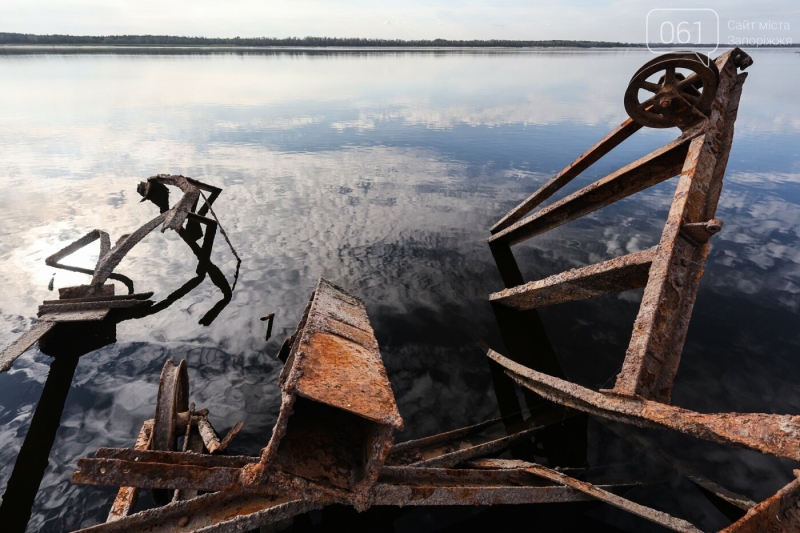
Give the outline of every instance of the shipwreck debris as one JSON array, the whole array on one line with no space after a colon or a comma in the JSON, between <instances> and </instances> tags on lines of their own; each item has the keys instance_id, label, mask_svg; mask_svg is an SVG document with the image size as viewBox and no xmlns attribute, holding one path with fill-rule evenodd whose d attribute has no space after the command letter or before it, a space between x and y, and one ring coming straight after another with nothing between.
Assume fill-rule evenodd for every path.
<instances>
[{"instance_id":1,"label":"shipwreck debris","mask_svg":"<svg viewBox=\"0 0 800 533\"><path fill-rule=\"evenodd\" d=\"M594 486L537 465L487 459L550 425L562 423L572 412L552 404L537 411L516 431L501 437L478 437L486 429L503 421L499 419L393 446L394 433L403 427L363 302L321 279L295 333L290 338L289 355L279 379L282 395L281 410L271 438L259 457L201 455L190 451L158 451L156 445L142 445L149 440L144 426L134 449L99 449L94 459L81 459L72 480L79 483L170 490L180 493L215 492L183 501L176 499L164 507L122 517L114 513L109 522L83 530L87 532L144 531L228 531L257 527L333 503L350 505L361 511L373 505L480 505L607 501L677 531L698 531L688 523L634 503L618 495L628 486ZM162 426L162 449L175 448L171 441L182 418L192 419L192 407L186 408L185 366L167 363L162 374L158 412L165 410L172 425L155 420L153 434ZM130 488L120 489L121 502L113 507L129 511Z\"/></svg>"},{"instance_id":2,"label":"shipwreck debris","mask_svg":"<svg viewBox=\"0 0 800 533\"><path fill-rule=\"evenodd\" d=\"M535 312L538 307L644 287L645 292L624 364L613 390L592 391L484 348L496 372L510 377L538 401L524 421L518 413L396 445L393 438L404 427L363 301L321 278L294 333L284 343L278 356L285 364L279 378L282 405L270 438L258 457L222 455L243 424L238 422L222 440L209 423L209 412L190 403L187 364L166 361L161 374L155 417L144 422L132 449L99 448L93 458L80 459L73 482L120 488L106 522L81 532L242 531L276 523L331 504L345 504L361 511L374 505L401 506L546 504L591 501L602 502L674 531L695 532L700 530L685 520L629 500L622 495L633 485L594 484L579 478L582 468L556 469L515 457L513 449L556 426L592 415L634 426L667 429L710 440L800 461L800 416L738 413L701 414L668 404L709 242L723 225L714 216L732 139L741 88L746 75L738 72L753 61L737 48L706 65L698 55L666 54L647 63L633 76L624 100L630 118L497 223L489 242L506 288L490 297L493 307ZM524 284L510 246L677 175L681 176L659 247ZM217 193L181 176L158 176L139 186L143 197L162 206L161 215L111 249L108 235L96 230L53 256L53 265L82 246L99 239L102 252L90 285L64 289L59 300L43 302L39 315L101 320L113 310L152 307L147 293L116 296L107 281L124 253L154 227L177 230L187 242L219 226L205 217ZM795 480L759 505L713 482L660 451L655 457L732 507L739 518L724 532L793 531L800 529L800 484ZM676 127L683 131L676 140L566 198L529 215L538 205L642 127ZM162 507L134 513L136 498L141 489L149 489ZM167 183L183 189L184 197L170 210L164 200ZM15 353L56 319L43 320L10 353ZM488 429L503 424L505 434L489 436ZM264 315L269 339L275 314ZM654 95L641 103L637 97L642 89ZM200 197L207 203L195 212ZM497 458L506 451L516 458Z\"/></svg>"},{"instance_id":3,"label":"shipwreck debris","mask_svg":"<svg viewBox=\"0 0 800 533\"><path fill-rule=\"evenodd\" d=\"M170 359L165 363L160 377L155 417L144 422L134 447L135 452L145 450L180 452L194 454L211 454L224 451L232 440L240 431L244 423L239 421L221 442L210 422L208 409L196 410L194 404L189 404L189 382L186 362L182 360L177 366ZM119 520L130 514L135 506L139 489L132 486L125 486L120 489L109 514L107 522L113 522ZM197 491L191 490L162 491L154 491L154 499L163 504L172 501L182 501L197 497ZM181 449L177 447L179 437L184 437Z\"/></svg>"},{"instance_id":4,"label":"shipwreck debris","mask_svg":"<svg viewBox=\"0 0 800 533\"><path fill-rule=\"evenodd\" d=\"M113 272L133 247L157 227L175 230L199 258L198 283L210 271L212 279L226 295L222 308L226 304L238 278L238 269L241 261L210 206L223 190L187 177L160 174L140 183L137 188L144 200L150 200L161 208L161 213L130 234L121 236L112 248L108 232L95 229L45 259L46 265L59 269L92 275L91 284L59 288L59 300L46 300L39 306L36 323L0 353L0 372L7 371L16 359L54 328L56 323L98 322L106 319L111 309L146 309L154 305L152 292L135 293L133 281L126 276ZM233 287L228 286L224 276L215 274L208 258L217 228L222 233L238 263ZM100 244L99 256L94 268L90 269L63 264L62 260L98 240ZM168 185L176 186L185 194L170 209ZM120 281L128 288L129 294L115 296L115 286L106 282L110 279ZM200 321L207 325L217 314L212 311ZM201 249L194 241L205 236ZM198 209L198 201L202 197L205 203ZM206 225L206 232L202 231L200 224ZM203 191L211 193L207 198ZM210 212L213 218L205 217Z\"/></svg>"},{"instance_id":5,"label":"shipwreck debris","mask_svg":"<svg viewBox=\"0 0 800 533\"><path fill-rule=\"evenodd\" d=\"M260 318L261 321L267 321L267 328L265 336L265 341L267 341L271 338L272 334L272 330L275 314L276 313L270 313L265 315Z\"/></svg>"},{"instance_id":6,"label":"shipwreck debris","mask_svg":"<svg viewBox=\"0 0 800 533\"><path fill-rule=\"evenodd\" d=\"M280 377L283 405L271 439L260 457L212 456L182 451L157 451L148 441L146 422L134 449L99 449L95 459L82 459L72 480L82 483L109 485L131 484L138 488L217 492L127 516L131 488L121 489L116 511L108 522L83 531L166 531L178 526L183 531L231 531L237 528L254 528L338 501L363 510L371 505L445 505L508 504L589 500L587 495L568 487L555 486L506 469L456 469L452 467L467 460L497 452L537 430L538 426L505 437L481 439L474 436L499 420L403 444L392 454L393 434L403 426L363 303L321 279L292 339L288 360ZM186 407L185 366L166 363L159 392L159 409L172 413L173 425L150 423L165 428L161 440L168 444L184 415L180 410ZM536 415L536 423L545 424L563 420L566 414L562 407L549 408Z\"/></svg>"}]
</instances>

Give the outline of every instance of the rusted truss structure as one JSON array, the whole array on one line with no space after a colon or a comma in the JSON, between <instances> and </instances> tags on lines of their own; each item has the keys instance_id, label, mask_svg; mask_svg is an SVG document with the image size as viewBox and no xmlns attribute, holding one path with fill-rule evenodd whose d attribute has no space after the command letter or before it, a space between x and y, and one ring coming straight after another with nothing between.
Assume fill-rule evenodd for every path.
<instances>
[{"instance_id":1,"label":"rusted truss structure","mask_svg":"<svg viewBox=\"0 0 800 533\"><path fill-rule=\"evenodd\" d=\"M45 259L46 265L59 269L91 275L92 279L88 285L60 288L58 300L45 300L38 308L38 320L34 325L0 353L0 372L8 371L14 361L59 323L98 322L106 319L112 309L143 309L153 306L152 292L135 293L133 281L126 276L113 272L133 247L160 225L162 233L169 229L179 233L199 257L209 255L217 229L222 233L235 256L239 259L213 211L212 204L223 189L183 176L160 174L140 183L137 189L144 200L150 200L161 208L161 213L131 233L121 236L112 248L109 234L103 230L95 229ZM95 267L90 269L62 264L63 259L99 240L99 255ZM184 195L170 208L168 204L169 192L166 185L177 187ZM120 281L128 288L129 294L115 296L115 285L106 282L110 279ZM200 237L205 237L201 248L195 243ZM204 201L198 210L198 203L202 197ZM204 233L201 224L206 228Z\"/></svg>"},{"instance_id":2,"label":"rusted truss structure","mask_svg":"<svg viewBox=\"0 0 800 533\"><path fill-rule=\"evenodd\" d=\"M654 124L680 126L683 132L676 140L568 196L529 215L532 210L644 125L631 117L510 212L493 227L489 244L496 256L510 256L510 246L555 228L675 176L680 177L661 239L657 247L528 283L522 283L521 276L505 276L506 290L491 295L491 301L519 309L530 309L558 303L589 298L644 287L645 291L621 373L617 377L614 393L665 402L669 400L698 286L708 252L710 237L720 230L722 223L714 218L730 149L741 92L747 74L737 72L753 61L741 50L736 49L725 53L707 68L700 59L660 57L647 64L634 76L631 87L638 89L637 79L663 72L661 85L642 81L643 87L656 93L635 108L659 119ZM677 76L676 69L688 66L705 75ZM708 101L710 106L706 116L690 104ZM695 97L685 91L702 89L703 97ZM692 110L687 118L686 105Z\"/></svg>"},{"instance_id":3,"label":"rusted truss structure","mask_svg":"<svg viewBox=\"0 0 800 533\"><path fill-rule=\"evenodd\" d=\"M637 288L645 289L624 362L613 389L594 391L522 365L490 349L486 355L521 386L557 404L600 417L637 426L668 429L718 443L741 447L800 461L800 416L742 413L701 414L668 404L710 243L710 237L722 229L722 222L714 218L730 150L742 87L747 74L739 72L752 64L752 59L740 49L732 49L711 62L696 54L665 54L644 65L632 79L625 97L625 107L631 117L492 226L489 242L506 288L489 296L492 303L518 310L529 310L560 303L597 297ZM527 283L523 281L510 247L675 176L680 176L660 242L656 247ZM534 212L539 205L642 127L679 127L682 133L676 140L568 196ZM748 513L724 532L800 531L800 493L797 480L757 506L716 486L709 489ZM638 96L643 91L653 94L641 103Z\"/></svg>"}]
</instances>

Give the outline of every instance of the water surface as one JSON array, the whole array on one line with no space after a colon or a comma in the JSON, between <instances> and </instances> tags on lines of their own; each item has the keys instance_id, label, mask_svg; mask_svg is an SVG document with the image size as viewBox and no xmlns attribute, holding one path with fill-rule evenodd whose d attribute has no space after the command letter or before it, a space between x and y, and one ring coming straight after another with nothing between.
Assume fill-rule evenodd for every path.
<instances>
[{"instance_id":1,"label":"water surface","mask_svg":"<svg viewBox=\"0 0 800 533\"><path fill-rule=\"evenodd\" d=\"M104 229L115 240L157 214L155 205L139 202L135 184L157 173L183 174L224 188L214 208L243 261L233 298L209 326L198 324L223 296L209 278L158 314L118 324L114 342L80 358L28 526L29 531L66 531L104 521L115 491L69 483L77 461L102 446L131 447L142 421L153 416L159 372L167 358L188 360L193 402L209 409L218 432L243 419L246 426L230 452L254 454L266 443L279 408L277 348L295 326L320 275L349 289L365 300L406 427L400 441L477 422L499 414L489 366L470 335L480 337L501 352L505 350L487 295L503 287L486 243L490 225L626 117L621 100L629 78L650 56L642 50L537 52L174 54L0 54L0 345L5 345L30 326L40 302L57 296L47 288L54 271L43 259L93 228ZM673 395L674 404L705 412L742 411L800 414L799 315L800 299L800 100L800 56L791 51L757 50L743 94L734 144L717 215L726 225L713 241ZM675 185L674 179L514 248L527 281L657 245ZM542 309L540 313L549 340L568 379L593 387L609 387L622 362L642 291ZM787 483L794 463L659 432L641 433L722 484L759 501ZM34 347L0 378L0 485L7 485L53 360ZM117 268L161 301L195 276L196 258L176 234L153 232ZM727 520L690 483L670 478L629 492L628 497L685 518L706 529L723 527ZM558 196L574 191L676 137L677 130L645 130L615 150ZM648 461L596 420L589 421L587 462L594 466ZM395 531L437 531L466 519L476 510L422 510L387 519ZM643 531L647 525L605 507L588 515L626 531ZM211 258L232 283L237 261L219 238ZM510 531L523 511L481 511ZM58 270L54 288L85 283L87 277ZM266 344L260 315L276 312L274 337ZM89 248L70 262L90 267L96 259Z\"/></svg>"}]
</instances>

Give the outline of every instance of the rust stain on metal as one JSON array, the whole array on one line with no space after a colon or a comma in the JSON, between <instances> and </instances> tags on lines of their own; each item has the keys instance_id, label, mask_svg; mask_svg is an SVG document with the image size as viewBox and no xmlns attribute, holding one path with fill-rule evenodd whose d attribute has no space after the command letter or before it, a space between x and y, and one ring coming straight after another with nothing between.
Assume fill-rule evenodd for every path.
<instances>
[{"instance_id":1,"label":"rust stain on metal","mask_svg":"<svg viewBox=\"0 0 800 533\"><path fill-rule=\"evenodd\" d=\"M800 530L800 480L795 479L775 494L747 512L745 516L720 532L721 533L794 533ZM800 471L794 470L795 477L800 476Z\"/></svg>"},{"instance_id":2,"label":"rust stain on metal","mask_svg":"<svg viewBox=\"0 0 800 533\"><path fill-rule=\"evenodd\" d=\"M573 269L547 278L504 290L490 295L490 301L521 310L537 308L577 300L582 300L646 286L651 265L656 252L656 249L647 249L586 267Z\"/></svg>"},{"instance_id":3,"label":"rust stain on metal","mask_svg":"<svg viewBox=\"0 0 800 533\"><path fill-rule=\"evenodd\" d=\"M471 466L494 468L507 468L518 469L561 485L569 487L599 500L675 531L690 533L701 533L701 531L688 522L671 516L665 513L649 508L626 499L586 482L575 479L562 473L537 464L514 460L492 459L482 459L470 463Z\"/></svg>"},{"instance_id":4,"label":"rust stain on metal","mask_svg":"<svg viewBox=\"0 0 800 533\"><path fill-rule=\"evenodd\" d=\"M323 403L373 421L390 426L399 431L403 429L402 420L397 409L394 397L366 311L362 302L324 280L319 280L308 318L296 349L304 355L293 370L299 374L294 386L297 395Z\"/></svg>"},{"instance_id":5,"label":"rust stain on metal","mask_svg":"<svg viewBox=\"0 0 800 533\"><path fill-rule=\"evenodd\" d=\"M538 372L518 364L490 349L487 356L503 367L510 376L523 386L552 401L578 410L613 420L642 427L653 427L671 429L710 441L742 447L781 457L800 460L800 416L738 413L702 414L658 402L618 395L611 392L596 392L561 379Z\"/></svg>"}]
</instances>

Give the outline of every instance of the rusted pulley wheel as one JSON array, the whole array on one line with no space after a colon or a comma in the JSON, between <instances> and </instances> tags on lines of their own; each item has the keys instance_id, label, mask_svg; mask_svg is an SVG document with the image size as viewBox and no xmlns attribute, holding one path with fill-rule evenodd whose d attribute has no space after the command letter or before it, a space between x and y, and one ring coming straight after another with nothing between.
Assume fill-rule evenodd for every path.
<instances>
[{"instance_id":1,"label":"rusted pulley wheel","mask_svg":"<svg viewBox=\"0 0 800 533\"><path fill-rule=\"evenodd\" d=\"M714 99L719 79L719 73L715 63L702 54L688 53L673 53L660 56L647 63L636 72L631 80L625 93L624 102L626 111L634 121L644 126L658 128L678 127L685 129L707 117ZM643 89L646 98L640 101L640 93ZM678 69L688 71L686 75Z\"/></svg>"},{"instance_id":2,"label":"rusted pulley wheel","mask_svg":"<svg viewBox=\"0 0 800 533\"><path fill-rule=\"evenodd\" d=\"M161 451L177 451L177 439L179 435L177 429L177 423L178 413L187 412L189 408L189 382L186 361L182 360L177 366L169 359L162 369L159 386L151 449ZM164 490L153 490L153 499L160 504L168 503L172 498L172 491Z\"/></svg>"},{"instance_id":3,"label":"rusted pulley wheel","mask_svg":"<svg viewBox=\"0 0 800 533\"><path fill-rule=\"evenodd\" d=\"M169 359L163 367L160 379L151 449L163 451L176 451L176 443L178 435L176 430L177 414L188 411L189 385L187 367L184 359L177 366Z\"/></svg>"}]
</instances>

